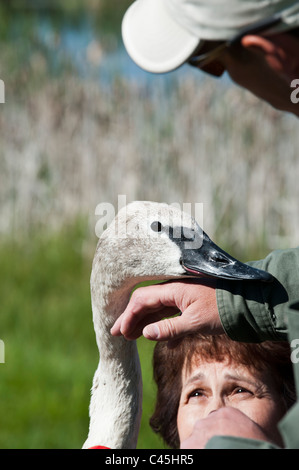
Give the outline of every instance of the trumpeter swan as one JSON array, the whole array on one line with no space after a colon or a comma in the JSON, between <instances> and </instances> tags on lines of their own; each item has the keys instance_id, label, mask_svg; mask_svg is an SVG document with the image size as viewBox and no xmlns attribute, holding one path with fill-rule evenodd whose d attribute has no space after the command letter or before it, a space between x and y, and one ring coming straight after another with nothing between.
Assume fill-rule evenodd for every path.
<instances>
[{"instance_id":1,"label":"trumpeter swan","mask_svg":"<svg viewBox=\"0 0 299 470\"><path fill-rule=\"evenodd\" d=\"M100 356L99 364L94 376L90 406L90 424L88 437L83 447L88 448L99 445L111 448L136 448L141 415L142 393L142 383L140 366L136 342L126 340L122 337L111 337L110 330L118 316L123 312L129 300L130 294L135 285L146 280L165 280L195 276L199 277L206 276L221 277L229 279L271 280L271 275L237 261L214 244L190 215L182 212L175 207L164 204L149 202L133 202L120 210L116 217L99 239L93 262L91 278L91 292L94 328Z\"/></svg>"}]
</instances>

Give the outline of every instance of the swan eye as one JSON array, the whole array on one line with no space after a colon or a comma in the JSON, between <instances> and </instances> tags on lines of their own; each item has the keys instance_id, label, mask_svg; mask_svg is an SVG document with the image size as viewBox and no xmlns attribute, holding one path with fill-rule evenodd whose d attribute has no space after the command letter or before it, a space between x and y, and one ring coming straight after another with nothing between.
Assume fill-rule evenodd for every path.
<instances>
[{"instance_id":1,"label":"swan eye","mask_svg":"<svg viewBox=\"0 0 299 470\"><path fill-rule=\"evenodd\" d=\"M154 221L151 225L151 229L155 232L161 232L163 228L162 223L158 221Z\"/></svg>"}]
</instances>

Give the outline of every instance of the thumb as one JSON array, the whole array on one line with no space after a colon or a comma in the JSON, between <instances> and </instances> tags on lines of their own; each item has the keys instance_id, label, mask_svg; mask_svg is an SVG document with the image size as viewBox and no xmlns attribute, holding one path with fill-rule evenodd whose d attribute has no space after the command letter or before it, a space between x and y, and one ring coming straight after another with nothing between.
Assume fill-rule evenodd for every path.
<instances>
[{"instance_id":1,"label":"thumb","mask_svg":"<svg viewBox=\"0 0 299 470\"><path fill-rule=\"evenodd\" d=\"M185 319L182 318L182 316L177 316L177 317L165 319L161 321L147 325L143 330L143 336L149 340L162 341L172 340L178 338L189 331L190 333L190 328L187 327Z\"/></svg>"}]
</instances>

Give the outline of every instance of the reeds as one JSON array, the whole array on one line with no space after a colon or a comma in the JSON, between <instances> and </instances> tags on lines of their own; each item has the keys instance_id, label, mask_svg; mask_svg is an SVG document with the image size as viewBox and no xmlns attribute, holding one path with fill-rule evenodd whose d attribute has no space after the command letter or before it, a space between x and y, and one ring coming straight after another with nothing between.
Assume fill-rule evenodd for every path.
<instances>
[{"instance_id":1,"label":"reeds","mask_svg":"<svg viewBox=\"0 0 299 470\"><path fill-rule=\"evenodd\" d=\"M247 253L249 248L257 251L298 245L299 220L297 202L299 198L299 136L297 119L274 110L248 93L228 83L185 73L164 77L155 77L141 84L112 76L110 85L102 85L96 80L79 78L66 72L64 76L47 80L35 88L29 86L16 100L12 89L5 94L7 103L1 106L0 130L1 134L0 163L1 178L0 191L1 210L0 217L0 229L3 234L23 235L33 229L53 230L81 215L89 215L91 233L96 222L94 211L97 204L106 201L117 205L117 194L126 194L127 201L139 199L181 203L204 202L204 228L212 238L228 247L233 244L240 253Z\"/></svg>"}]
</instances>

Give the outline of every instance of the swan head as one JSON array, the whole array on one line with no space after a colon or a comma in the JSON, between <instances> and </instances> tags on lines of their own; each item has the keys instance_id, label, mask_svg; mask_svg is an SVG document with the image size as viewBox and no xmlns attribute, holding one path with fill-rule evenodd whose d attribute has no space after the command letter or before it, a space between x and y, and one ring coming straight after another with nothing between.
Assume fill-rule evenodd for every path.
<instances>
[{"instance_id":1,"label":"swan head","mask_svg":"<svg viewBox=\"0 0 299 470\"><path fill-rule=\"evenodd\" d=\"M216 245L212 241L197 223L191 215L173 206L167 204L145 201L135 201L122 208L112 222L100 237L97 250L97 260L102 259L106 277L109 275L120 282L127 278L167 278L193 276L198 277L214 277L234 280L250 280L269 281L273 279L270 274L242 263L228 254Z\"/></svg>"}]
</instances>

